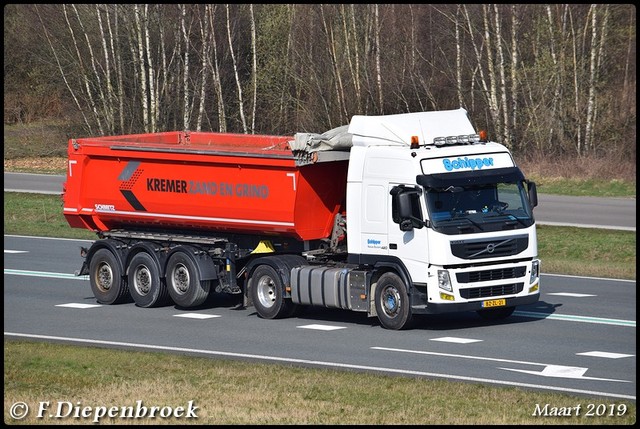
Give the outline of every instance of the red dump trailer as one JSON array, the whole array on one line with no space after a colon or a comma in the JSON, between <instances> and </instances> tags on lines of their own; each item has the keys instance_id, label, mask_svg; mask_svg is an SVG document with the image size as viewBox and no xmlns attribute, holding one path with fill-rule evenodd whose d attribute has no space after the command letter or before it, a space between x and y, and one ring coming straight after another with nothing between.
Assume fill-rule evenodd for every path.
<instances>
[{"instance_id":1,"label":"red dump trailer","mask_svg":"<svg viewBox=\"0 0 640 429\"><path fill-rule=\"evenodd\" d=\"M305 262L300 252L337 247L343 235L348 152L330 156L329 162L318 162L318 156L297 156L288 144L294 137L203 132L168 132L160 133L71 139L68 144L68 170L64 190L64 215L70 226L95 231L99 237L90 248L80 250L85 262L77 274L89 276L93 292L99 303L114 304L133 299L138 306L151 307L173 302L182 307L194 307L204 302L213 286L219 292L241 294L244 278L259 254L278 252L282 257L260 259L285 272Z\"/></svg>"},{"instance_id":2,"label":"red dump trailer","mask_svg":"<svg viewBox=\"0 0 640 429\"><path fill-rule=\"evenodd\" d=\"M152 231L196 231L200 234L215 234L220 231L268 236L282 235L301 240L316 240L329 238L336 215L344 210L346 185L347 161L311 163L301 166L287 143L294 137L200 132L169 132L161 133L75 139L69 140L68 157L69 166L64 197L64 214L71 227L87 228L100 233L118 229Z\"/></svg>"}]
</instances>

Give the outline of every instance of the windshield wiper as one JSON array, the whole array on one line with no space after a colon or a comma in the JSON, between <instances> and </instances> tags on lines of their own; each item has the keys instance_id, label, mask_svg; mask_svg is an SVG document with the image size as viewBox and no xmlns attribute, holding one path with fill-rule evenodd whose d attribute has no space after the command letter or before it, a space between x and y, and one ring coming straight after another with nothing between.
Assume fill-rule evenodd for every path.
<instances>
[{"instance_id":1,"label":"windshield wiper","mask_svg":"<svg viewBox=\"0 0 640 429\"><path fill-rule=\"evenodd\" d=\"M461 220L466 221L470 223L476 227L481 231L484 231L480 224L472 220L467 217L462 217L458 215L453 217L449 219L445 219L438 221L439 225L442 222L446 222L459 221ZM457 228L460 229L464 228L469 226L458 225Z\"/></svg>"},{"instance_id":2,"label":"windshield wiper","mask_svg":"<svg viewBox=\"0 0 640 429\"><path fill-rule=\"evenodd\" d=\"M484 219L492 219L504 217L508 217L509 220L514 221L515 221L526 227L526 223L512 214L496 214L498 215L493 215L485 216Z\"/></svg>"}]
</instances>

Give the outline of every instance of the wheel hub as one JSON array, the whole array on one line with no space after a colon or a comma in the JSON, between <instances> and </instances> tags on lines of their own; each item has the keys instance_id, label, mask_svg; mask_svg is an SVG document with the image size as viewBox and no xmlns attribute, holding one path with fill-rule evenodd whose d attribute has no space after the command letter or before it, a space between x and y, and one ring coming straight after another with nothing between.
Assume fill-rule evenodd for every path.
<instances>
[{"instance_id":1,"label":"wheel hub","mask_svg":"<svg viewBox=\"0 0 640 429\"><path fill-rule=\"evenodd\" d=\"M135 274L134 281L134 285L137 291L142 295L148 294L151 288L151 275L149 271L146 267L142 267L137 269Z\"/></svg>"}]
</instances>

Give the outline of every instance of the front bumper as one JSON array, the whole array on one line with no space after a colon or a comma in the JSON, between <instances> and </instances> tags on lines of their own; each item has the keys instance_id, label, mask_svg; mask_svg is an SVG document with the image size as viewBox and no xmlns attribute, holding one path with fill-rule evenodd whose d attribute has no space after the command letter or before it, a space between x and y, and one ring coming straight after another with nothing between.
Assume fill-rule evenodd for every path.
<instances>
[{"instance_id":1,"label":"front bumper","mask_svg":"<svg viewBox=\"0 0 640 429\"><path fill-rule=\"evenodd\" d=\"M484 310L485 309L481 304L486 300L480 300L471 302L457 303L426 303L426 299L420 299L420 294L412 294L412 314L441 314L445 313ZM540 294L538 291L537 293L520 297L505 298L507 304L503 307L494 307L497 308L512 307L536 303L540 298Z\"/></svg>"}]
</instances>

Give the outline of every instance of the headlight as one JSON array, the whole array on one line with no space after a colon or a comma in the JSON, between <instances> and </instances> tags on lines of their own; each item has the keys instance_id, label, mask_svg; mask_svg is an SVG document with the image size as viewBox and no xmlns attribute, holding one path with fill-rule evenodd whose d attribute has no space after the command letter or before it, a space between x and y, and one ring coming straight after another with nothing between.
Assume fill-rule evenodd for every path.
<instances>
[{"instance_id":1,"label":"headlight","mask_svg":"<svg viewBox=\"0 0 640 429\"><path fill-rule=\"evenodd\" d=\"M530 284L534 283L537 279L538 278L540 273L539 271L539 267L540 261L535 259L532 263L531 273L530 278Z\"/></svg>"},{"instance_id":2,"label":"headlight","mask_svg":"<svg viewBox=\"0 0 640 429\"><path fill-rule=\"evenodd\" d=\"M444 270L438 270L438 287L441 289L451 292L453 291L448 271Z\"/></svg>"}]
</instances>

